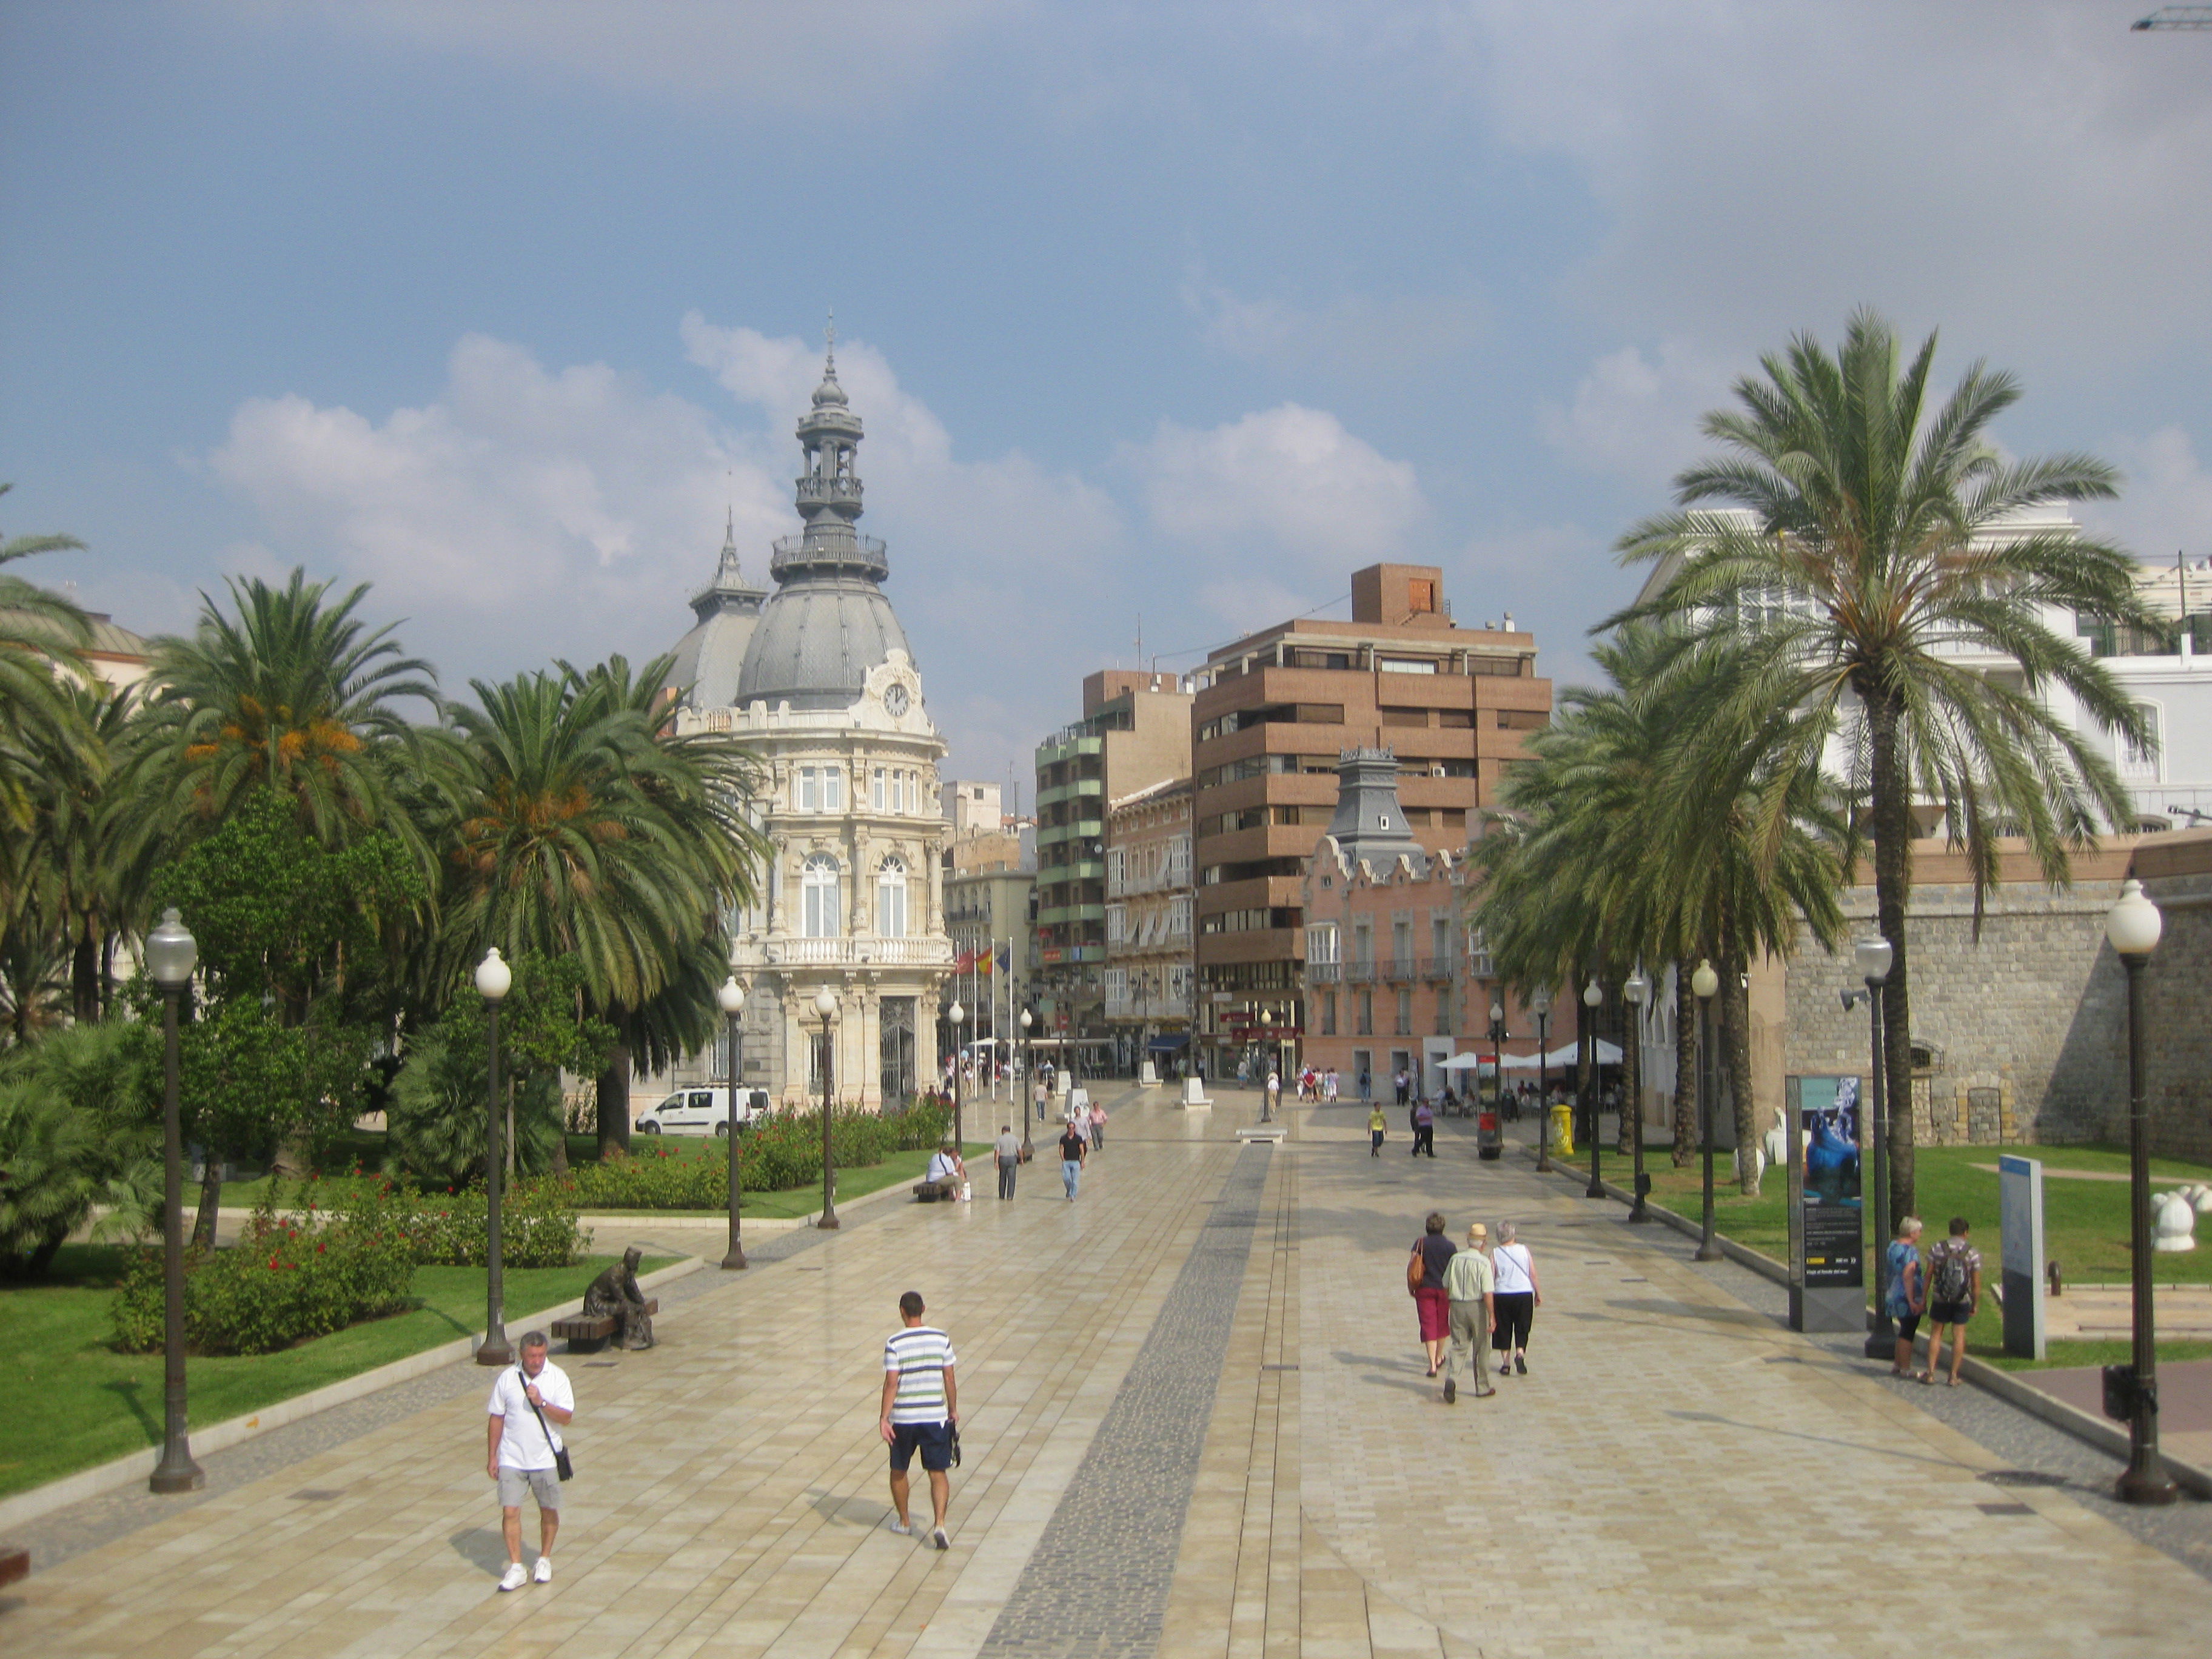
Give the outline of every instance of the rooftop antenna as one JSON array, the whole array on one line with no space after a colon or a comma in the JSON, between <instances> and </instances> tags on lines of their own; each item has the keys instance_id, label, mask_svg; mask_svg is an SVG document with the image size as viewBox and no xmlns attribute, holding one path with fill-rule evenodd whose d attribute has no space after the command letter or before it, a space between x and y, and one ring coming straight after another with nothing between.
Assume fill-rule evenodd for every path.
<instances>
[{"instance_id":1,"label":"rooftop antenna","mask_svg":"<svg viewBox=\"0 0 2212 1659\"><path fill-rule=\"evenodd\" d=\"M2130 24L2130 32L2172 31L2212 31L2212 5L2168 5Z\"/></svg>"}]
</instances>

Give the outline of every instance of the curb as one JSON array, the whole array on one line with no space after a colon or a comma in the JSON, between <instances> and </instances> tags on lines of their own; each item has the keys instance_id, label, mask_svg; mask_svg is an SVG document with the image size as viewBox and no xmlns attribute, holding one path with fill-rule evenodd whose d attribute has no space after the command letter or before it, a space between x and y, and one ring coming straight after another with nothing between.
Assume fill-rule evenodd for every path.
<instances>
[{"instance_id":1,"label":"curb","mask_svg":"<svg viewBox=\"0 0 2212 1659\"><path fill-rule=\"evenodd\" d=\"M2021 1380L2018 1376L1968 1355L1959 1370L1963 1381L2124 1462L2130 1454L2130 1435L2124 1428L2088 1413ZM1717 1234L1716 1240L1728 1257L1777 1284L1789 1285L1788 1265ZM2161 1462L2178 1485L2201 1498L2212 1499L2212 1473L2161 1449ZM1646 1200L1647 1214L1691 1237L1702 1237L1702 1224ZM1632 1204L1633 1194L1601 1180L1608 1197L1624 1204ZM1925 1352L1927 1338L1916 1338L1916 1352ZM1870 1329L1874 1315L1869 1309L1867 1320ZM1555 1169L1552 1174L1572 1174Z\"/></svg>"},{"instance_id":2,"label":"curb","mask_svg":"<svg viewBox=\"0 0 2212 1659\"><path fill-rule=\"evenodd\" d=\"M325 1386L271 1403L256 1413L191 1430L190 1438L195 1455L221 1451L267 1432L471 1357L477 1338L469 1336L457 1339ZM87 1498L140 1482L151 1472L148 1456L159 1457L159 1447L150 1447L58 1479L0 1501L0 1529L13 1527ZM640 1277L640 1288L652 1288L699 1271L708 1264L695 1256ZM580 1311L583 1298L580 1297L507 1322L519 1331Z\"/></svg>"}]
</instances>

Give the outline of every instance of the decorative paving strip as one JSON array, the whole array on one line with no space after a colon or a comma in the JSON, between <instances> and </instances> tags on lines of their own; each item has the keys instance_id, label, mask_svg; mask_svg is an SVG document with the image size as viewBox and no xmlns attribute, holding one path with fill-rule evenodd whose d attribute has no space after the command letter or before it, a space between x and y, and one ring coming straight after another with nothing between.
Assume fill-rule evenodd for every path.
<instances>
[{"instance_id":1,"label":"decorative paving strip","mask_svg":"<svg viewBox=\"0 0 2212 1659\"><path fill-rule=\"evenodd\" d=\"M1217 1203L1003 1611L978 1652L981 1659L1146 1659L1158 1649L1173 1571L1255 1232L1272 1151L1264 1143L1241 1149Z\"/></svg>"}]
</instances>

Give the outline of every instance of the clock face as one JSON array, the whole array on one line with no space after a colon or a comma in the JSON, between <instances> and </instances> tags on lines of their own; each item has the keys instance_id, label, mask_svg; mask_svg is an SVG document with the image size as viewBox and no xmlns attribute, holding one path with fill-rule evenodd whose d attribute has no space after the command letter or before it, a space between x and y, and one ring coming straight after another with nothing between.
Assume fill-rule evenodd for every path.
<instances>
[{"instance_id":1,"label":"clock face","mask_svg":"<svg viewBox=\"0 0 2212 1659\"><path fill-rule=\"evenodd\" d=\"M889 713L895 718L902 716L909 707L909 696L906 688L902 684L894 683L884 695L884 704Z\"/></svg>"}]
</instances>

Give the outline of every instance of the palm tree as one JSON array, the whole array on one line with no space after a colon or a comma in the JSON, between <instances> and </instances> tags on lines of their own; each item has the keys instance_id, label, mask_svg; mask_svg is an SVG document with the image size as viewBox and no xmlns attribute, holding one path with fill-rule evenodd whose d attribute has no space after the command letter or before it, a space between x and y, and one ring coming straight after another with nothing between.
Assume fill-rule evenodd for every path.
<instances>
[{"instance_id":1,"label":"palm tree","mask_svg":"<svg viewBox=\"0 0 2212 1659\"><path fill-rule=\"evenodd\" d=\"M372 630L354 614L368 591L366 583L328 604L329 582L308 583L297 568L281 588L252 577L228 580L234 619L205 595L195 635L155 641L150 678L160 686L149 708L142 786L160 830L185 832L221 822L247 792L264 783L294 799L310 833L327 846L343 845L364 829L387 828L422 850L409 815L394 810L397 775L410 768L417 733L396 705L411 698L438 705L434 672L427 662L404 655L389 624Z\"/></svg>"},{"instance_id":2,"label":"palm tree","mask_svg":"<svg viewBox=\"0 0 2212 1659\"><path fill-rule=\"evenodd\" d=\"M88 675L81 652L91 638L88 620L79 608L64 598L0 568L0 827L14 831L27 828L31 820L30 790L37 777L37 751L74 741L65 690L72 675ZM82 542L63 533L17 536L0 543L0 567L43 553L82 549ZM0 497L12 490L13 484L0 484Z\"/></svg>"},{"instance_id":3,"label":"palm tree","mask_svg":"<svg viewBox=\"0 0 2212 1659\"><path fill-rule=\"evenodd\" d=\"M1755 1191L1753 1165L1743 1152L1754 1143L1745 972L1755 955L1789 951L1804 927L1830 947L1841 937L1836 826L1817 796L1818 775L1786 792L1781 833L1769 848L1753 836L1769 785L1759 759L1768 747L1683 712L1711 702L1711 656L1684 651L1669 631L1633 624L1594 648L1610 687L1566 692L1559 720L1529 741L1529 762L1509 781L1502 803L1514 822L1509 833L1478 842L1475 860L1486 874L1475 916L1504 974L1515 984L1572 984L1591 971L1617 980L1637 963L1716 958L1732 991L1722 1008L1725 1056L1735 1108L1740 1181ZM1690 1055L1677 1048L1676 1163L1688 1158ZM1767 715L1786 725L1802 717L1787 709Z\"/></svg>"},{"instance_id":4,"label":"palm tree","mask_svg":"<svg viewBox=\"0 0 2212 1659\"><path fill-rule=\"evenodd\" d=\"M1702 429L1730 453L1677 476L1677 511L1638 524L1619 544L1625 559L1679 562L1656 596L1609 620L1674 619L1686 650L1712 649L1725 664L1705 708L1731 729L1772 744L1758 763L1765 778L1751 831L1771 852L1788 814L1794 776L1819 775L1832 741L1846 748L1847 855L1872 838L1878 927L1894 952L1883 999L1889 1098L1910 1100L1911 1034L1906 930L1916 798L1938 810L1946 836L1972 865L1978 921L1996 866L1999 825L2022 836L2052 884L2068 879L2069 850L2085 847L2101 825L2131 822L2130 801L2109 760L2044 702L2045 688L2061 687L2100 725L2144 742L2142 720L2111 676L2077 643L2045 625L2046 607L2090 619L2154 624L2135 591L2135 562L2116 546L2017 516L2039 506L2113 495L2113 471L2086 455L2008 462L1985 437L1990 423L2021 395L2013 378L1972 364L1940 410L1928 407L1935 335L1905 364L1890 325L1861 311L1834 355L1805 335L1735 384L1736 408L1707 415ZM1900 1113L1889 1141L1893 1213L1911 1212L1914 1165L1910 1113ZM2002 658L2021 675L2018 687L1981 672L1966 653ZM1796 710L1802 718L1764 726L1759 711Z\"/></svg>"},{"instance_id":5,"label":"palm tree","mask_svg":"<svg viewBox=\"0 0 2212 1659\"><path fill-rule=\"evenodd\" d=\"M730 908L751 902L763 842L743 815L751 773L728 738L675 736L658 691L669 662L647 663L635 677L620 657L590 670L532 672L500 684L471 682L478 703L448 711L458 740L447 787L450 813L441 839L449 869L447 933L454 951L444 971L449 981L486 945L572 957L582 964L588 1012L614 1025L621 1038L601 1083L601 1145L627 1144L627 1083L634 1043L658 1059L702 1040L714 1028L713 988L726 969L722 918Z\"/></svg>"}]
</instances>

